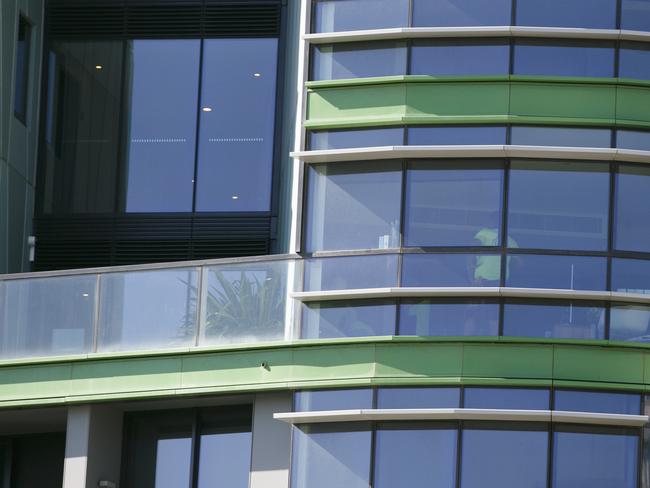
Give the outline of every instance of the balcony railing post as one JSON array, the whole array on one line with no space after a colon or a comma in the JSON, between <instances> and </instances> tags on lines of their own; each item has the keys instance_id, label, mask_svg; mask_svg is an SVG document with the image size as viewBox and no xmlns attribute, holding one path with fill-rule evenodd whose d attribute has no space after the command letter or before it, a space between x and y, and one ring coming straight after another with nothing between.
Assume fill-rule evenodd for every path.
<instances>
[{"instance_id":1,"label":"balcony railing post","mask_svg":"<svg viewBox=\"0 0 650 488\"><path fill-rule=\"evenodd\" d=\"M97 274L95 277L94 298L94 302L92 332L92 352L97 352L99 336L100 307L101 285L101 274Z\"/></svg>"},{"instance_id":2,"label":"balcony railing post","mask_svg":"<svg viewBox=\"0 0 650 488\"><path fill-rule=\"evenodd\" d=\"M204 339L207 310L207 293L208 289L207 280L208 275L206 272L206 266L200 266L198 269L197 292L197 309L198 313L196 337L195 338L195 346L198 346L202 344Z\"/></svg>"}]
</instances>

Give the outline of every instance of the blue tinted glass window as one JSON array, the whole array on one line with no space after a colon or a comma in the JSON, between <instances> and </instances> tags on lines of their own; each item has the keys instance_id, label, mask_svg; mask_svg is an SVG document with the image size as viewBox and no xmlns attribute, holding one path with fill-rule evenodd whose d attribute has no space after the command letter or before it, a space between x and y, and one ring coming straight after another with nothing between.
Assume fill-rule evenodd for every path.
<instances>
[{"instance_id":1,"label":"blue tinted glass window","mask_svg":"<svg viewBox=\"0 0 650 488\"><path fill-rule=\"evenodd\" d=\"M502 169L481 169L477 166L447 165L437 163L433 166L425 164L412 164L407 172L405 222L405 240L407 246L491 246L498 245L500 236L503 175Z\"/></svg>"},{"instance_id":2,"label":"blue tinted glass window","mask_svg":"<svg viewBox=\"0 0 650 488\"><path fill-rule=\"evenodd\" d=\"M650 308L638 305L623 305L619 306L613 306L610 311L610 339L615 340L639 342L650 342L650 335L649 331L650 319Z\"/></svg>"},{"instance_id":3,"label":"blue tinted glass window","mask_svg":"<svg viewBox=\"0 0 650 488\"><path fill-rule=\"evenodd\" d=\"M621 29L645 31L650 31L650 0L622 0L621 23Z\"/></svg>"},{"instance_id":4,"label":"blue tinted glass window","mask_svg":"<svg viewBox=\"0 0 650 488\"><path fill-rule=\"evenodd\" d=\"M587 391L555 390L554 409L562 411L575 411L618 414L639 415L641 406L641 399L640 394L599 392Z\"/></svg>"},{"instance_id":5,"label":"blue tinted glass window","mask_svg":"<svg viewBox=\"0 0 650 488\"><path fill-rule=\"evenodd\" d=\"M456 475L456 459L457 429L423 428L415 428L407 424L397 424L378 429L376 435L375 458L375 473L373 487L378 488L394 488L424 486L434 486L438 488L454 488Z\"/></svg>"},{"instance_id":6,"label":"blue tinted glass window","mask_svg":"<svg viewBox=\"0 0 650 488\"><path fill-rule=\"evenodd\" d=\"M210 488L216 485L222 485L232 488L248 488L251 459L251 450L252 436L251 432L223 432L229 428L222 425L213 427L213 433L209 427L200 437L200 445L198 479L197 488ZM175 466L175 458L167 460L169 466ZM187 484L170 484L170 488L178 488Z\"/></svg>"},{"instance_id":7,"label":"blue tinted glass window","mask_svg":"<svg viewBox=\"0 0 650 488\"><path fill-rule=\"evenodd\" d=\"M616 28L616 0L573 0L569 2L562 0L546 0L542 3L538 0L517 0L516 17L516 25L523 26L568 27L611 29Z\"/></svg>"},{"instance_id":8,"label":"blue tinted glass window","mask_svg":"<svg viewBox=\"0 0 650 488\"><path fill-rule=\"evenodd\" d=\"M504 308L503 329L503 336L514 336L567 339L604 339L605 309L601 304L590 304L582 302L571 303L557 302L549 302L542 304L515 303L506 303Z\"/></svg>"},{"instance_id":9,"label":"blue tinted glass window","mask_svg":"<svg viewBox=\"0 0 650 488\"><path fill-rule=\"evenodd\" d=\"M574 488L581 486L592 488L633 488L637 486L638 445L638 435L624 435L616 431L610 434L602 433L591 433L585 430L580 432L554 432L553 468L553 488Z\"/></svg>"},{"instance_id":10,"label":"blue tinted glass window","mask_svg":"<svg viewBox=\"0 0 650 488\"><path fill-rule=\"evenodd\" d=\"M526 41L516 41L514 49L514 74L523 75L568 76L601 77L613 77L615 52L613 43L601 43L573 42L563 41L559 43L546 40L528 40Z\"/></svg>"},{"instance_id":11,"label":"blue tinted glass window","mask_svg":"<svg viewBox=\"0 0 650 488\"><path fill-rule=\"evenodd\" d=\"M324 411L335 410L364 409L373 407L373 393L371 388L364 389L348 389L301 391L296 393L294 397L295 411L299 412L308 411Z\"/></svg>"},{"instance_id":12,"label":"blue tinted glass window","mask_svg":"<svg viewBox=\"0 0 650 488\"><path fill-rule=\"evenodd\" d=\"M309 170L308 185L306 248L310 251L344 249L391 248L399 246L400 228L401 173L399 164L373 162L357 164L353 163L311 166Z\"/></svg>"},{"instance_id":13,"label":"blue tinted glass window","mask_svg":"<svg viewBox=\"0 0 650 488\"><path fill-rule=\"evenodd\" d=\"M607 263L605 258L580 256L532 255L511 255L510 272L506 280L506 286L529 288L554 288L580 290L606 290L606 283Z\"/></svg>"},{"instance_id":14,"label":"blue tinted glass window","mask_svg":"<svg viewBox=\"0 0 650 488\"><path fill-rule=\"evenodd\" d=\"M350 488L369 488L369 482L372 434L369 425L363 424L350 424L335 426L322 425L304 426L293 429L291 488L330 488L334 486Z\"/></svg>"},{"instance_id":15,"label":"blue tinted glass window","mask_svg":"<svg viewBox=\"0 0 650 488\"><path fill-rule=\"evenodd\" d=\"M510 47L506 41L497 41L479 44L475 41L468 40L466 41L415 41L411 49L411 57L410 74L415 75L452 76L479 75L497 75L509 73Z\"/></svg>"},{"instance_id":16,"label":"blue tinted glass window","mask_svg":"<svg viewBox=\"0 0 650 488\"><path fill-rule=\"evenodd\" d=\"M402 145L404 141L404 128L382 128L380 129L375 129L316 131L311 132L309 138L309 150L315 150L340 149L349 148Z\"/></svg>"},{"instance_id":17,"label":"blue tinted glass window","mask_svg":"<svg viewBox=\"0 0 650 488\"><path fill-rule=\"evenodd\" d=\"M192 212L194 170L200 46L200 40L135 40L128 42L127 52L131 58L125 62L133 68L129 79L130 105L127 110L128 118L127 125L130 129L127 160L127 183L126 212Z\"/></svg>"},{"instance_id":18,"label":"blue tinted glass window","mask_svg":"<svg viewBox=\"0 0 650 488\"><path fill-rule=\"evenodd\" d=\"M196 211L268 211L270 207L275 109L277 39L269 38L253 39L205 39L203 49L200 135L196 203Z\"/></svg>"},{"instance_id":19,"label":"blue tinted glass window","mask_svg":"<svg viewBox=\"0 0 650 488\"><path fill-rule=\"evenodd\" d=\"M647 44L637 43L622 43L619 58L619 78L628 78L635 79L650 80L650 48Z\"/></svg>"},{"instance_id":20,"label":"blue tinted glass window","mask_svg":"<svg viewBox=\"0 0 650 488\"><path fill-rule=\"evenodd\" d=\"M304 290L309 291L390 287L397 286L398 255L371 255L369 256L353 256L313 259L305 260Z\"/></svg>"},{"instance_id":21,"label":"blue tinted glass window","mask_svg":"<svg viewBox=\"0 0 650 488\"><path fill-rule=\"evenodd\" d=\"M411 287L425 286L432 287L489 286L498 286L501 266L500 256L495 254L407 254L403 256L402 286Z\"/></svg>"},{"instance_id":22,"label":"blue tinted glass window","mask_svg":"<svg viewBox=\"0 0 650 488\"><path fill-rule=\"evenodd\" d=\"M556 249L603 250L607 247L608 226L609 174L607 165L595 163L550 163L518 162L514 161L510 175L510 186L508 220L508 231L512 242L507 243L509 247Z\"/></svg>"},{"instance_id":23,"label":"blue tinted glass window","mask_svg":"<svg viewBox=\"0 0 650 488\"><path fill-rule=\"evenodd\" d=\"M599 129L556 127L545 127L513 126L511 129L511 144L516 145L585 147L602 147L607 148L611 147L611 130L607 129Z\"/></svg>"},{"instance_id":24,"label":"blue tinted glass window","mask_svg":"<svg viewBox=\"0 0 650 488\"><path fill-rule=\"evenodd\" d=\"M511 24L511 0L495 0L488 2L481 0L413 0L413 23L414 27L477 26L506 26Z\"/></svg>"},{"instance_id":25,"label":"blue tinted glass window","mask_svg":"<svg viewBox=\"0 0 650 488\"><path fill-rule=\"evenodd\" d=\"M617 147L620 148L638 150L650 151L650 132L644 131L617 130Z\"/></svg>"},{"instance_id":26,"label":"blue tinted glass window","mask_svg":"<svg viewBox=\"0 0 650 488\"><path fill-rule=\"evenodd\" d=\"M424 300L411 303L407 302L400 305L400 314L399 335L429 336L494 336L498 334L498 328L499 308L498 304L485 301L480 301L469 303L446 303L435 301Z\"/></svg>"},{"instance_id":27,"label":"blue tinted glass window","mask_svg":"<svg viewBox=\"0 0 650 488\"><path fill-rule=\"evenodd\" d=\"M460 388L450 388L426 387L424 388L379 388L377 392L377 407L383 409L408 408L455 408L460 406Z\"/></svg>"},{"instance_id":28,"label":"blue tinted glass window","mask_svg":"<svg viewBox=\"0 0 650 488\"><path fill-rule=\"evenodd\" d=\"M550 407L550 391L543 389L505 388L465 388L464 395L464 407L469 408L492 409L510 409L533 410L548 410Z\"/></svg>"},{"instance_id":29,"label":"blue tinted glass window","mask_svg":"<svg viewBox=\"0 0 650 488\"><path fill-rule=\"evenodd\" d=\"M613 258L612 263L612 268L611 287L612 291L621 292L645 294L650 294L650 261L630 259Z\"/></svg>"},{"instance_id":30,"label":"blue tinted glass window","mask_svg":"<svg viewBox=\"0 0 650 488\"><path fill-rule=\"evenodd\" d=\"M385 303L373 301L356 300L349 302L344 301L338 302L304 303L301 327L301 338L309 339L352 337L381 336L394 335L396 322L396 305L392 303Z\"/></svg>"},{"instance_id":31,"label":"blue tinted glass window","mask_svg":"<svg viewBox=\"0 0 650 488\"><path fill-rule=\"evenodd\" d=\"M313 32L329 32L374 29L394 27L404 27L408 25L409 9L409 0L315 0L313 8Z\"/></svg>"},{"instance_id":32,"label":"blue tinted glass window","mask_svg":"<svg viewBox=\"0 0 650 488\"><path fill-rule=\"evenodd\" d=\"M412 127L408 129L408 145L501 145L506 144L506 128L501 126L466 127L460 126L455 127Z\"/></svg>"},{"instance_id":33,"label":"blue tinted glass window","mask_svg":"<svg viewBox=\"0 0 650 488\"><path fill-rule=\"evenodd\" d=\"M402 42L391 41L383 42L325 45L314 47L312 53L312 80L329 80L398 75L406 75L406 61L407 57L406 44Z\"/></svg>"},{"instance_id":34,"label":"blue tinted glass window","mask_svg":"<svg viewBox=\"0 0 650 488\"><path fill-rule=\"evenodd\" d=\"M639 251L646 252L650 251L650 211L650 200L648 196L650 192L650 173L649 169L630 166L621 166L616 177L616 201L615 224L615 245L616 249L632 251Z\"/></svg>"},{"instance_id":35,"label":"blue tinted glass window","mask_svg":"<svg viewBox=\"0 0 650 488\"><path fill-rule=\"evenodd\" d=\"M461 488L484 488L488 487L511 488L537 488L546 487L547 472L548 432L537 431L511 430L483 430L465 429L462 435Z\"/></svg>"}]
</instances>

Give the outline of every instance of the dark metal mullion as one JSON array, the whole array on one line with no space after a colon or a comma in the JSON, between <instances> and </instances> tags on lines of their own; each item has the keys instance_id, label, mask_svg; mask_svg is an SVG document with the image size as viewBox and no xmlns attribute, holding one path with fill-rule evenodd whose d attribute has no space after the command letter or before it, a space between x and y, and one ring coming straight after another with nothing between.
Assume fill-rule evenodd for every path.
<instances>
[{"instance_id":1,"label":"dark metal mullion","mask_svg":"<svg viewBox=\"0 0 650 488\"><path fill-rule=\"evenodd\" d=\"M612 285L612 271L613 251L614 229L614 219L615 191L616 177L618 166L616 162L610 164L609 170L610 180L608 201L609 205L608 212L608 239L607 250L606 277L606 289L611 291ZM605 322L604 339L609 339L610 335L610 324L612 303L610 302L606 305L605 312ZM612 135L613 143L615 143L614 135L616 131L612 131Z\"/></svg>"},{"instance_id":2,"label":"dark metal mullion","mask_svg":"<svg viewBox=\"0 0 650 488\"><path fill-rule=\"evenodd\" d=\"M377 422L373 422L370 424L371 434L370 463L369 464L369 485L371 488L374 486L375 470L376 446L377 442L376 440ZM376 408L376 389L373 389L373 408Z\"/></svg>"},{"instance_id":3,"label":"dark metal mullion","mask_svg":"<svg viewBox=\"0 0 650 488\"><path fill-rule=\"evenodd\" d=\"M409 9L407 22L407 26L412 27L413 25L413 16L414 8L413 4L414 0L409 0Z\"/></svg>"},{"instance_id":4,"label":"dark metal mullion","mask_svg":"<svg viewBox=\"0 0 650 488\"><path fill-rule=\"evenodd\" d=\"M516 24L517 1L518 0L512 0L511 7L511 26L515 26Z\"/></svg>"},{"instance_id":5,"label":"dark metal mullion","mask_svg":"<svg viewBox=\"0 0 650 488\"><path fill-rule=\"evenodd\" d=\"M195 137L195 145L194 164L193 181L192 204L192 213L196 213L196 201L198 169L198 164L200 139L201 117L202 92L203 80L204 48L205 39L200 39L199 64L198 86L196 112ZM193 232L193 225L192 224L191 235Z\"/></svg>"},{"instance_id":6,"label":"dark metal mullion","mask_svg":"<svg viewBox=\"0 0 650 488\"><path fill-rule=\"evenodd\" d=\"M194 415L192 429L192 431L190 465L190 473L189 488L198 488L198 479L200 456L200 409L194 409Z\"/></svg>"},{"instance_id":7,"label":"dark metal mullion","mask_svg":"<svg viewBox=\"0 0 650 488\"><path fill-rule=\"evenodd\" d=\"M455 488L461 488L462 456L462 440L464 428L464 423L462 420L458 422L457 428L456 455L456 464L455 469L456 481ZM464 394L461 388L461 401ZM461 402L461 407L463 404Z\"/></svg>"},{"instance_id":8,"label":"dark metal mullion","mask_svg":"<svg viewBox=\"0 0 650 488\"><path fill-rule=\"evenodd\" d=\"M547 488L552 488L553 463L554 447L554 427L552 423L549 423L547 428L548 436L547 459ZM554 395L551 392L551 403Z\"/></svg>"}]
</instances>

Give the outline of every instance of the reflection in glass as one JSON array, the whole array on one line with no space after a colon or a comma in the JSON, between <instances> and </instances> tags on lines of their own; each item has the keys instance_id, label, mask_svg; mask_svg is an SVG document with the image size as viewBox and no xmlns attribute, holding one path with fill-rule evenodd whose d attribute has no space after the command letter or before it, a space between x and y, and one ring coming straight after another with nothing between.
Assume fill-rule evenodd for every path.
<instances>
[{"instance_id":1,"label":"reflection in glass","mask_svg":"<svg viewBox=\"0 0 650 488\"><path fill-rule=\"evenodd\" d=\"M334 487L357 488L369 488L370 484L369 478L372 435L368 424L351 424L332 426L319 424L308 426L294 427L293 434L292 472L291 488L329 488Z\"/></svg>"},{"instance_id":2,"label":"reflection in glass","mask_svg":"<svg viewBox=\"0 0 650 488\"><path fill-rule=\"evenodd\" d=\"M650 31L650 0L622 0L621 15L621 29L644 31Z\"/></svg>"},{"instance_id":3,"label":"reflection in glass","mask_svg":"<svg viewBox=\"0 0 650 488\"><path fill-rule=\"evenodd\" d=\"M522 126L513 126L511 129L511 144L516 145L548 146L589 147L602 147L607 148L611 147L611 130L607 129L578 128L568 127L544 127Z\"/></svg>"},{"instance_id":4,"label":"reflection in glass","mask_svg":"<svg viewBox=\"0 0 650 488\"><path fill-rule=\"evenodd\" d=\"M155 476L154 488L174 488L186 486L188 483L190 473L191 453L191 446L192 442L191 437L175 438L158 438L156 447Z\"/></svg>"},{"instance_id":5,"label":"reflection in glass","mask_svg":"<svg viewBox=\"0 0 650 488\"><path fill-rule=\"evenodd\" d=\"M392 27L404 27L408 26L409 8L409 0L314 0L312 32L333 32L354 30L377 29Z\"/></svg>"},{"instance_id":6,"label":"reflection in glass","mask_svg":"<svg viewBox=\"0 0 650 488\"><path fill-rule=\"evenodd\" d=\"M128 136L126 163L127 169L126 212L192 212L194 170L199 66L200 40L127 40L128 65L132 66L127 88L128 97L126 129Z\"/></svg>"},{"instance_id":7,"label":"reflection in glass","mask_svg":"<svg viewBox=\"0 0 650 488\"><path fill-rule=\"evenodd\" d=\"M385 255L349 256L305 260L304 291L312 291L371 288L392 287L397 286L398 255Z\"/></svg>"},{"instance_id":8,"label":"reflection in glass","mask_svg":"<svg viewBox=\"0 0 650 488\"><path fill-rule=\"evenodd\" d=\"M615 227L614 236L615 248L621 250L646 252L650 251L650 225L646 224L650 221L650 200L648 196L650 192L650 170L635 166L620 166L616 179L615 203Z\"/></svg>"},{"instance_id":9,"label":"reflection in glass","mask_svg":"<svg viewBox=\"0 0 650 488\"><path fill-rule=\"evenodd\" d=\"M554 410L565 411L573 411L605 413L635 415L639 415L641 408L641 398L639 394L627 393L616 393L587 391L555 390L554 405Z\"/></svg>"},{"instance_id":10,"label":"reflection in glass","mask_svg":"<svg viewBox=\"0 0 650 488\"><path fill-rule=\"evenodd\" d=\"M424 300L411 303L403 301L400 306L400 312L399 335L432 336L498 336L498 328L499 308L498 304L487 301L448 303L431 300Z\"/></svg>"},{"instance_id":11,"label":"reflection in glass","mask_svg":"<svg viewBox=\"0 0 650 488\"><path fill-rule=\"evenodd\" d=\"M405 238L407 246L493 246L499 244L501 213L503 174L501 169L482 169L478 166L464 166L457 164L437 164L418 163L410 166L407 172L405 222Z\"/></svg>"},{"instance_id":12,"label":"reflection in glass","mask_svg":"<svg viewBox=\"0 0 650 488\"><path fill-rule=\"evenodd\" d=\"M502 145L506 144L506 127L500 126L463 126L443 127L408 127L408 145Z\"/></svg>"},{"instance_id":13,"label":"reflection in glass","mask_svg":"<svg viewBox=\"0 0 650 488\"><path fill-rule=\"evenodd\" d=\"M550 407L550 390L542 389L510 388L466 388L464 391L464 408L493 409L543 410L548 410Z\"/></svg>"},{"instance_id":14,"label":"reflection in glass","mask_svg":"<svg viewBox=\"0 0 650 488\"><path fill-rule=\"evenodd\" d=\"M79 276L31 279L8 280L0 283L0 332L2 336L0 343L0 358L30 357L90 353L93 341L93 318L94 312L96 275L81 275Z\"/></svg>"},{"instance_id":15,"label":"reflection in glass","mask_svg":"<svg viewBox=\"0 0 650 488\"><path fill-rule=\"evenodd\" d=\"M421 287L439 287L446 286L450 287L473 286L499 286L501 263L501 257L496 254L407 254L403 255L402 273L402 286Z\"/></svg>"},{"instance_id":16,"label":"reflection in glass","mask_svg":"<svg viewBox=\"0 0 650 488\"><path fill-rule=\"evenodd\" d=\"M513 74L522 75L563 76L596 77L614 77L615 44L604 42L569 41L527 40L525 41L516 41L514 47L514 59Z\"/></svg>"},{"instance_id":17,"label":"reflection in glass","mask_svg":"<svg viewBox=\"0 0 650 488\"><path fill-rule=\"evenodd\" d=\"M301 327L301 339L311 339L350 337L383 336L395 335L396 307L394 303L385 303L374 301L357 300L353 301L339 301L312 303L304 303Z\"/></svg>"},{"instance_id":18,"label":"reflection in glass","mask_svg":"<svg viewBox=\"0 0 650 488\"><path fill-rule=\"evenodd\" d=\"M513 302L506 303L504 308L503 329L503 336L517 336L547 338L574 339L604 339L605 310L602 304L581 302L571 303L549 301L542 304L536 304Z\"/></svg>"},{"instance_id":19,"label":"reflection in glass","mask_svg":"<svg viewBox=\"0 0 650 488\"><path fill-rule=\"evenodd\" d=\"M313 411L345 410L352 409L364 409L373 407L373 390L368 387L363 389L346 389L324 390L309 390L297 392L294 396L294 408L296 412Z\"/></svg>"},{"instance_id":20,"label":"reflection in glass","mask_svg":"<svg viewBox=\"0 0 650 488\"><path fill-rule=\"evenodd\" d=\"M252 437L251 432L230 432L226 429L220 428L212 429L208 428L203 430L200 440L200 461L198 475L198 488L212 488L216 486L222 486L230 488L249 488L249 477L251 453L251 443ZM182 486L174 484L174 488Z\"/></svg>"},{"instance_id":21,"label":"reflection in glass","mask_svg":"<svg viewBox=\"0 0 650 488\"><path fill-rule=\"evenodd\" d=\"M371 129L363 129L333 130L313 131L309 133L309 150L315 150L339 149L363 147L390 146L394 146L403 145L404 132L404 128L376 128Z\"/></svg>"},{"instance_id":22,"label":"reflection in glass","mask_svg":"<svg viewBox=\"0 0 650 488\"><path fill-rule=\"evenodd\" d=\"M100 303L98 351L136 350L188 346L194 344L197 321L196 295L198 272L195 268L119 273L110 273L102 276Z\"/></svg>"},{"instance_id":23,"label":"reflection in glass","mask_svg":"<svg viewBox=\"0 0 650 488\"><path fill-rule=\"evenodd\" d=\"M456 408L460 406L460 388L454 388L433 387L413 388L398 388L379 388L377 391L377 408L383 409L406 408Z\"/></svg>"},{"instance_id":24,"label":"reflection in glass","mask_svg":"<svg viewBox=\"0 0 650 488\"><path fill-rule=\"evenodd\" d=\"M314 165L309 168L308 185L306 248L308 252L323 250L381 248L391 248L399 246L400 226L401 173L399 164L376 162L370 163L347 163L343 165Z\"/></svg>"},{"instance_id":25,"label":"reflection in glass","mask_svg":"<svg viewBox=\"0 0 650 488\"><path fill-rule=\"evenodd\" d=\"M615 340L641 342L650 342L650 333L649 329L650 321L650 307L638 305L621 305L612 307L610 313L610 339Z\"/></svg>"},{"instance_id":26,"label":"reflection in glass","mask_svg":"<svg viewBox=\"0 0 650 488\"><path fill-rule=\"evenodd\" d=\"M343 44L323 45L315 45L312 52L312 80L328 80L401 75L407 74L406 69L407 51L405 42L388 41L382 42Z\"/></svg>"},{"instance_id":27,"label":"reflection in glass","mask_svg":"<svg viewBox=\"0 0 650 488\"><path fill-rule=\"evenodd\" d=\"M578 486L593 488L633 488L637 486L638 445L639 440L636 431L617 429L604 429L598 433L590 432L586 429L580 429L576 428L577 432L559 431L554 432L553 471L552 477L554 488L574 488Z\"/></svg>"},{"instance_id":28,"label":"reflection in glass","mask_svg":"<svg viewBox=\"0 0 650 488\"><path fill-rule=\"evenodd\" d=\"M612 261L611 291L621 292L643 294L650 294L650 261L630 259L613 258Z\"/></svg>"},{"instance_id":29,"label":"reflection in glass","mask_svg":"<svg viewBox=\"0 0 650 488\"><path fill-rule=\"evenodd\" d=\"M196 211L226 212L235 211L268 211L270 207L276 91L277 38L246 38L242 39L205 39L203 49L202 82L198 163L198 176L196 190Z\"/></svg>"},{"instance_id":30,"label":"reflection in glass","mask_svg":"<svg viewBox=\"0 0 650 488\"><path fill-rule=\"evenodd\" d=\"M581 290L606 290L607 258L582 256L538 255L521 254L510 256L510 273L506 281L506 286L526 288L551 288Z\"/></svg>"},{"instance_id":31,"label":"reflection in glass","mask_svg":"<svg viewBox=\"0 0 650 488\"><path fill-rule=\"evenodd\" d=\"M288 261L222 265L206 268L208 290L205 298L206 314L204 328L204 335L201 339L201 344L218 344L255 342L280 340L284 338L286 303L286 283L288 272Z\"/></svg>"},{"instance_id":32,"label":"reflection in glass","mask_svg":"<svg viewBox=\"0 0 650 488\"><path fill-rule=\"evenodd\" d=\"M616 139L618 148L630 149L637 150L650 151L650 132L644 131L618 130Z\"/></svg>"},{"instance_id":33,"label":"reflection in glass","mask_svg":"<svg viewBox=\"0 0 650 488\"><path fill-rule=\"evenodd\" d=\"M439 488L455 488L456 464L457 430L453 428L440 428L430 427L425 424L398 424L386 424L377 429L375 451L375 472L373 487L378 488L400 488L405 487L428 486Z\"/></svg>"},{"instance_id":34,"label":"reflection in glass","mask_svg":"<svg viewBox=\"0 0 650 488\"><path fill-rule=\"evenodd\" d=\"M518 247L548 249L604 250L607 246L608 226L609 177L608 166L604 164L579 162L575 163L561 162L542 163L513 161L510 176L510 186L508 220L508 231Z\"/></svg>"},{"instance_id":35,"label":"reflection in glass","mask_svg":"<svg viewBox=\"0 0 650 488\"><path fill-rule=\"evenodd\" d=\"M573 0L569 2L562 0L546 0L542 2L535 0L517 0L516 17L516 25L523 26L566 27L576 27L600 29L616 29L617 0Z\"/></svg>"},{"instance_id":36,"label":"reflection in glass","mask_svg":"<svg viewBox=\"0 0 650 488\"><path fill-rule=\"evenodd\" d=\"M547 431L507 430L503 427L500 429L488 430L485 425L481 430L470 428L463 430L462 437L461 488L483 488L488 487L511 488L546 488L548 447L548 436Z\"/></svg>"},{"instance_id":37,"label":"reflection in glass","mask_svg":"<svg viewBox=\"0 0 650 488\"><path fill-rule=\"evenodd\" d=\"M647 44L639 43L622 43L619 56L619 78L626 78L646 80L650 80L650 48Z\"/></svg>"},{"instance_id":38,"label":"reflection in glass","mask_svg":"<svg viewBox=\"0 0 650 488\"><path fill-rule=\"evenodd\" d=\"M413 7L413 27L439 27L476 26L506 26L511 24L511 0L495 0L488 2L481 0L414 0Z\"/></svg>"},{"instance_id":39,"label":"reflection in glass","mask_svg":"<svg viewBox=\"0 0 650 488\"><path fill-rule=\"evenodd\" d=\"M509 74L510 49L508 41L492 41L479 43L475 40L437 41L415 41L411 49L411 61L410 74L414 75L451 76L494 75Z\"/></svg>"}]
</instances>

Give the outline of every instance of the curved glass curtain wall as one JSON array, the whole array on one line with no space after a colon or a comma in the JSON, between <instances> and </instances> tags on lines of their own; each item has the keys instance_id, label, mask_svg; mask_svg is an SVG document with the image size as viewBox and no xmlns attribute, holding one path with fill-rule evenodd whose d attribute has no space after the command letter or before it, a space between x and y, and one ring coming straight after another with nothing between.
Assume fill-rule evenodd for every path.
<instances>
[{"instance_id":1,"label":"curved glass curtain wall","mask_svg":"<svg viewBox=\"0 0 650 488\"><path fill-rule=\"evenodd\" d=\"M561 0L550 0L543 2L536 0L495 0L488 2L479 0L313 0L312 5L312 32L333 32L402 27L451 27L474 26L530 26L650 31L650 10L647 0L623 0L617 5L617 0L573 0L569 2Z\"/></svg>"},{"instance_id":2,"label":"curved glass curtain wall","mask_svg":"<svg viewBox=\"0 0 650 488\"><path fill-rule=\"evenodd\" d=\"M638 482L639 455L642 450L642 429L600 426L501 421L386 421L377 423L359 422L302 424L293 428L292 488L336 486L373 487L428 486L455 488L494 486L537 488L541 486L564 487L587 486L600 488L613 487L635 488ZM381 388L298 392L295 396L295 411L314 411L360 409L459 408L537 410L556 410L627 414L640 414L641 395L599 392L519 388L515 389L466 387L460 388ZM644 474L649 460L644 457Z\"/></svg>"}]
</instances>

